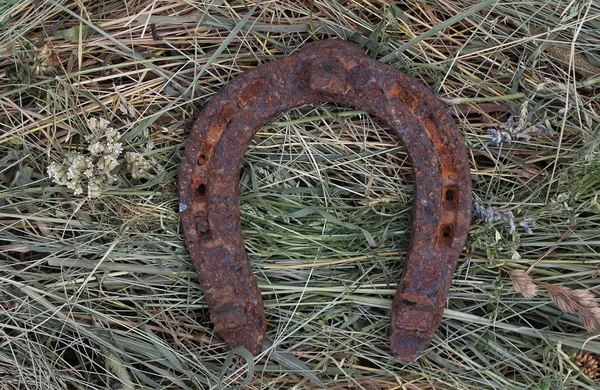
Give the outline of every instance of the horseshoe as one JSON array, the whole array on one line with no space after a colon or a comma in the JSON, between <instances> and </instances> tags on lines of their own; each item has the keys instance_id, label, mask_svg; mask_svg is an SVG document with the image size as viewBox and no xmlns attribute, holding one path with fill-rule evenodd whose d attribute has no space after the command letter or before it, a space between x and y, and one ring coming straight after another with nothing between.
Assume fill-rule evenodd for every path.
<instances>
[{"instance_id":1,"label":"horseshoe","mask_svg":"<svg viewBox=\"0 0 600 390\"><path fill-rule=\"evenodd\" d=\"M390 344L395 358L405 361L414 360L428 344L440 325L449 287L468 232L471 218L471 183L466 149L450 114L428 89L411 77L368 57L358 45L340 40L325 40L305 45L298 53L265 64L245 73L228 83L205 107L198 118L188 139L179 174L180 212L186 242L206 298L215 331L232 347L242 346L255 355L261 352L266 329L266 321L261 294L257 286L242 240L238 202L240 173L244 155L254 134L275 115L300 105L330 102L354 106L382 119L390 126L406 149L412 162L415 188L410 242L403 274L392 304Z\"/></svg>"}]
</instances>

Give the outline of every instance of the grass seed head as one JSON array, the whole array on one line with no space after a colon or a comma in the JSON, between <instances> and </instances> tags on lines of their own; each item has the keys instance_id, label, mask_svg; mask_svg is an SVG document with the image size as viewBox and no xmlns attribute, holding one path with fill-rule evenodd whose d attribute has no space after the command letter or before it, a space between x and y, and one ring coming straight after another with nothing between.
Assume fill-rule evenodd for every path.
<instances>
[{"instance_id":1,"label":"grass seed head","mask_svg":"<svg viewBox=\"0 0 600 390\"><path fill-rule=\"evenodd\" d=\"M537 286L534 281L532 277L523 270L514 269L516 270L510 270L509 273L514 287L517 292L521 293L524 297L529 299L535 297L537 294Z\"/></svg>"}]
</instances>

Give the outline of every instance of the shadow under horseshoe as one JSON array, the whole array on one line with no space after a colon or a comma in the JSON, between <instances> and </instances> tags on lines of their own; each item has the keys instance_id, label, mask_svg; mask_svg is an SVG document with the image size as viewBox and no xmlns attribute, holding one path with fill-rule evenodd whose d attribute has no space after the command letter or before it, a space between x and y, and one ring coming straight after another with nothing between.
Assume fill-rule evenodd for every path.
<instances>
[{"instance_id":1,"label":"shadow under horseshoe","mask_svg":"<svg viewBox=\"0 0 600 390\"><path fill-rule=\"evenodd\" d=\"M330 102L354 106L382 119L390 126L407 150L413 166L415 191L411 236L405 267L392 305L390 342L395 358L405 361L414 360L428 344L440 325L449 287L471 222L471 180L465 147L450 114L428 89L409 76L368 57L358 45L340 40L325 40L305 45L298 53L263 65L232 80L208 103L199 116L188 139L179 174L180 214L187 244L206 298L215 330L232 347L243 346L256 356L262 349L266 326L263 304L243 243L238 202L240 173L244 155L254 134L275 115L301 105Z\"/></svg>"}]
</instances>

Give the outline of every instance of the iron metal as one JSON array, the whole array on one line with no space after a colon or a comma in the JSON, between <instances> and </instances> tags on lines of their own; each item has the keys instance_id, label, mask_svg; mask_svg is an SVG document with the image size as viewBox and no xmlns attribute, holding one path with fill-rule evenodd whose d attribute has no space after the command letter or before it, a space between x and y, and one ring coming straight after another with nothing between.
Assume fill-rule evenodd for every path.
<instances>
[{"instance_id":1,"label":"iron metal","mask_svg":"<svg viewBox=\"0 0 600 390\"><path fill-rule=\"evenodd\" d=\"M354 106L382 119L391 127L408 152L413 166L415 192L410 242L405 266L391 310L391 348L396 358L405 361L414 360L428 344L440 325L449 287L462 249L466 240L471 218L471 183L467 154L460 135L449 112L429 90L411 77L368 57L358 45L340 40L325 40L306 45L296 53L248 71L231 81L208 103L199 116L188 139L179 175L180 209L186 241L207 301L215 331L232 347L243 346L255 355L261 352L266 329L266 322L262 299L245 250L241 232L238 201L240 172L244 155L254 134L275 115L301 105L330 102Z\"/></svg>"}]
</instances>

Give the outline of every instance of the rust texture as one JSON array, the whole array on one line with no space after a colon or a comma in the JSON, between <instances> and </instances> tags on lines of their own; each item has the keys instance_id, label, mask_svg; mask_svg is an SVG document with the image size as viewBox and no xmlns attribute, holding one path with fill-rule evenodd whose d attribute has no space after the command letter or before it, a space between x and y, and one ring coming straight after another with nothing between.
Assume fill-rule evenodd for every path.
<instances>
[{"instance_id":1,"label":"rust texture","mask_svg":"<svg viewBox=\"0 0 600 390\"><path fill-rule=\"evenodd\" d=\"M262 349L266 326L263 304L243 243L238 202L240 172L244 155L254 134L275 115L300 105L330 102L354 106L382 119L393 129L399 140L407 149L413 165L415 193L410 242L405 267L391 309L391 349L397 359L408 361L415 359L428 344L440 324L449 288L458 259L466 239L471 217L471 185L467 155L460 134L447 110L428 89L409 76L368 57L358 45L340 40L327 40L308 44L295 54L263 65L232 80L208 103L199 116L189 137L179 175L180 209L186 241L207 301L215 331L232 347L242 346L257 355Z\"/></svg>"}]
</instances>

